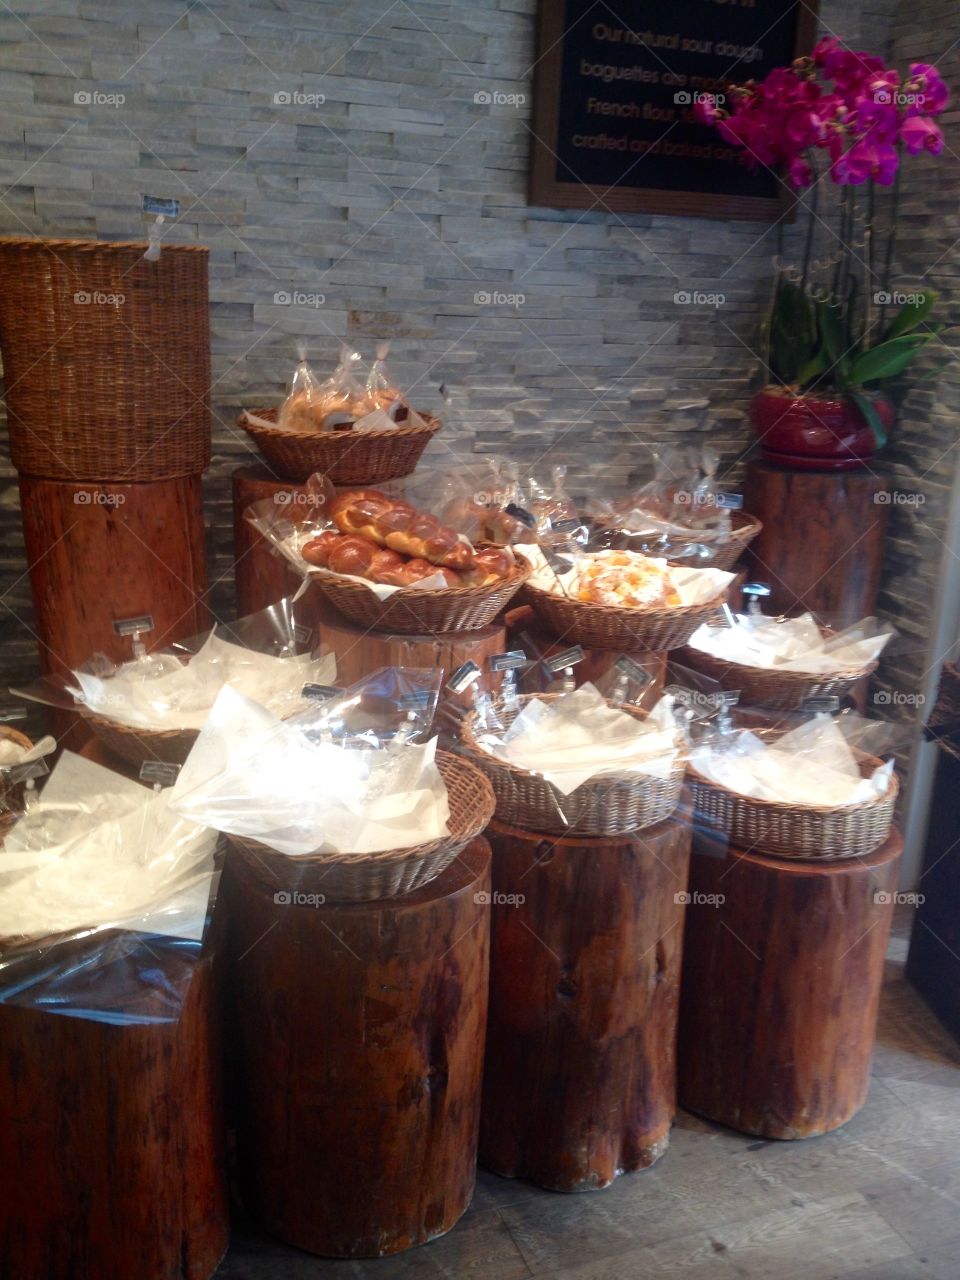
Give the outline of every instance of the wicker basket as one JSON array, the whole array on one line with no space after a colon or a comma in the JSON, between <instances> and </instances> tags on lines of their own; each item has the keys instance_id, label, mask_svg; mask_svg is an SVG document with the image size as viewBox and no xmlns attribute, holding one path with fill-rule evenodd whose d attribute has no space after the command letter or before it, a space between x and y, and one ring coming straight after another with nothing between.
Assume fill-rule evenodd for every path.
<instances>
[{"instance_id":1,"label":"wicker basket","mask_svg":"<svg viewBox=\"0 0 960 1280\"><path fill-rule=\"evenodd\" d=\"M476 736L477 712L472 712L463 721L461 746L468 759L487 775L496 796L498 819L507 824L545 833L611 837L652 826L670 817L679 804L685 778L685 764L679 761L668 778L632 773L609 773L587 780L567 796L542 777L492 755L479 746ZM516 709L508 714L507 728L522 707L534 697L550 702L561 694L522 696ZM625 706L620 709L642 720L647 713L638 708Z\"/></svg>"},{"instance_id":2,"label":"wicker basket","mask_svg":"<svg viewBox=\"0 0 960 1280\"><path fill-rule=\"evenodd\" d=\"M662 651L682 647L698 627L713 618L725 601L726 593L701 605L651 609L634 609L588 603L528 585L524 589L524 597L556 639L587 647L629 652L639 650Z\"/></svg>"},{"instance_id":3,"label":"wicker basket","mask_svg":"<svg viewBox=\"0 0 960 1280\"><path fill-rule=\"evenodd\" d=\"M789 670L761 668L722 659L688 646L678 658L679 662L717 683L722 690L739 690L742 706L787 711L798 710L807 698L836 695L842 699L859 680L869 676L876 670L878 663L874 661L862 667L823 674Z\"/></svg>"},{"instance_id":4,"label":"wicker basket","mask_svg":"<svg viewBox=\"0 0 960 1280\"><path fill-rule=\"evenodd\" d=\"M696 559L695 566L687 559L667 560L671 564L681 567L711 568L727 571L732 570L763 526L759 519L742 511L731 513L731 533L714 543L711 537L704 537L704 545L712 546L712 554L706 559ZM603 545L611 549L635 549L636 538L617 528L614 521L601 519L594 523L595 534L603 540Z\"/></svg>"},{"instance_id":5,"label":"wicker basket","mask_svg":"<svg viewBox=\"0 0 960 1280\"><path fill-rule=\"evenodd\" d=\"M722 831L731 844L739 849L799 860L832 860L866 856L889 838L899 786L897 775L891 774L889 786L883 795L857 804L832 808L771 802L745 797L707 779L692 766L688 765L695 817ZM858 763L863 777L868 777L882 762L877 758L858 753ZM778 735L761 732L760 737L770 738Z\"/></svg>"},{"instance_id":6,"label":"wicker basket","mask_svg":"<svg viewBox=\"0 0 960 1280\"><path fill-rule=\"evenodd\" d=\"M323 570L315 570L310 577L338 611L367 629L407 635L436 635L444 633L475 630L488 625L522 587L530 572L529 566L518 565L501 582L486 586L434 589L402 588L382 602L366 585Z\"/></svg>"},{"instance_id":7,"label":"wicker basket","mask_svg":"<svg viewBox=\"0 0 960 1280\"><path fill-rule=\"evenodd\" d=\"M19 470L34 476L75 481L154 481L197 474L209 464L211 443L208 249L202 246L164 246L157 262L145 261L146 242L111 243L18 237L0 239L0 337L12 461Z\"/></svg>"},{"instance_id":8,"label":"wicker basket","mask_svg":"<svg viewBox=\"0 0 960 1280\"><path fill-rule=\"evenodd\" d=\"M86 721L92 731L112 753L134 765L139 766L146 762L155 761L182 765L198 737L199 730L193 729L155 730L130 726L94 713L88 713Z\"/></svg>"},{"instance_id":9,"label":"wicker basket","mask_svg":"<svg viewBox=\"0 0 960 1280\"><path fill-rule=\"evenodd\" d=\"M322 853L300 856L284 855L255 840L233 836L229 840L257 882L272 893L294 891L321 895L327 901L369 901L406 895L437 878L461 851L487 827L495 810L495 798L489 782L479 770L454 754L438 751L436 761L448 791L450 834L430 843L371 854Z\"/></svg>"},{"instance_id":10,"label":"wicker basket","mask_svg":"<svg viewBox=\"0 0 960 1280\"><path fill-rule=\"evenodd\" d=\"M22 802L24 787L24 782L11 782L5 779L0 771L0 811L19 808ZM26 750L30 749L34 745L30 738L21 732L8 725L0 725L0 738L13 742Z\"/></svg>"},{"instance_id":11,"label":"wicker basket","mask_svg":"<svg viewBox=\"0 0 960 1280\"><path fill-rule=\"evenodd\" d=\"M324 474L336 485L373 485L407 476L414 471L427 444L442 425L439 418L421 414L423 424L367 431L345 430L312 434L278 427L266 427L250 422L245 412L237 419L238 423L254 440L273 470L280 478L301 483L317 472ZM256 416L275 423L279 409L251 410Z\"/></svg>"}]
</instances>

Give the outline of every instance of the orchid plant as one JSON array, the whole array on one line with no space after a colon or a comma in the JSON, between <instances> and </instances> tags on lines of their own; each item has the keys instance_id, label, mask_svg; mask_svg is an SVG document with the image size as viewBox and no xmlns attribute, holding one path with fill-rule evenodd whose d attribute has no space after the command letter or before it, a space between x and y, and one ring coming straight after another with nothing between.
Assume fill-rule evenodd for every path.
<instances>
[{"instance_id":1,"label":"orchid plant","mask_svg":"<svg viewBox=\"0 0 960 1280\"><path fill-rule=\"evenodd\" d=\"M780 172L799 197L808 217L801 266L786 268L780 254L772 305L765 327L766 364L773 378L797 393L823 386L852 398L883 445L883 427L874 405L875 386L899 375L938 334L939 329L926 323L937 297L931 290L903 295L903 302L892 310L891 273L897 227L901 167L905 155L940 154L945 142L935 118L945 110L950 93L934 65L913 62L905 78L874 55L850 50L833 37L820 40L810 56L771 71L763 81L728 87L727 97L705 96L694 109L700 122L714 126L726 141L742 149L748 167L767 166ZM819 185L826 176L839 190L835 208L824 218L818 208ZM878 231L876 187L892 188L884 237ZM825 229L834 246L824 260L814 255L815 239Z\"/></svg>"}]
</instances>

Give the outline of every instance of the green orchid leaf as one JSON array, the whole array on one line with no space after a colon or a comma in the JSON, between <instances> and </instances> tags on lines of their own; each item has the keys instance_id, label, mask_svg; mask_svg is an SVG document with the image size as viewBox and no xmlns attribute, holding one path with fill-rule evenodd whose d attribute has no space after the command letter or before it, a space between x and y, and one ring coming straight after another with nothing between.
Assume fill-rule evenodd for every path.
<instances>
[{"instance_id":1,"label":"green orchid leaf","mask_svg":"<svg viewBox=\"0 0 960 1280\"><path fill-rule=\"evenodd\" d=\"M857 357L850 370L850 382L856 387L869 382L895 377L907 367L921 350L934 338L934 334L908 334L879 344Z\"/></svg>"},{"instance_id":2,"label":"green orchid leaf","mask_svg":"<svg viewBox=\"0 0 960 1280\"><path fill-rule=\"evenodd\" d=\"M887 329L884 340L889 340L912 332L923 322L930 313L938 297L937 293L931 289L916 295L918 300L904 303Z\"/></svg>"},{"instance_id":3,"label":"green orchid leaf","mask_svg":"<svg viewBox=\"0 0 960 1280\"><path fill-rule=\"evenodd\" d=\"M826 369L833 371L842 386L849 380L850 362L845 349L842 325L839 317L829 303L820 300L817 304L817 319L820 338L827 362Z\"/></svg>"},{"instance_id":4,"label":"green orchid leaf","mask_svg":"<svg viewBox=\"0 0 960 1280\"><path fill-rule=\"evenodd\" d=\"M797 378L799 385L803 387L819 378L827 369L827 358L824 350L821 346L799 371Z\"/></svg>"}]
</instances>

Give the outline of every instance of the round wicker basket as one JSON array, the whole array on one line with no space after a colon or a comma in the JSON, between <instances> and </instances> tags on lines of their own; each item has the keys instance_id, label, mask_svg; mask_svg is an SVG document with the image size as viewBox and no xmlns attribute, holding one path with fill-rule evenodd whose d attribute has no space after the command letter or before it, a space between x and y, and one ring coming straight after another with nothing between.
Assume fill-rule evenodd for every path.
<instances>
[{"instance_id":1,"label":"round wicker basket","mask_svg":"<svg viewBox=\"0 0 960 1280\"><path fill-rule=\"evenodd\" d=\"M197 245L164 245L156 262L145 261L146 242L113 243L79 240L12 237L0 239L0 335L12 462L19 471L33 476L75 481L155 481L197 474L209 464L211 444L208 248Z\"/></svg>"},{"instance_id":2,"label":"round wicker basket","mask_svg":"<svg viewBox=\"0 0 960 1280\"><path fill-rule=\"evenodd\" d=\"M24 786L23 782L11 782L5 779L2 771L0 771L0 810L9 810L17 807L22 801ZM8 725L0 725L0 738L14 743L26 750L31 749L34 745L30 738L18 730Z\"/></svg>"},{"instance_id":3,"label":"round wicker basket","mask_svg":"<svg viewBox=\"0 0 960 1280\"><path fill-rule=\"evenodd\" d=\"M724 690L739 690L743 706L785 711L798 710L808 698L834 695L843 698L859 680L871 675L877 668L877 660L858 668L850 668L825 674L781 669L760 668L719 658L687 645L678 659L682 664L714 681Z\"/></svg>"},{"instance_id":4,"label":"round wicker basket","mask_svg":"<svg viewBox=\"0 0 960 1280\"><path fill-rule=\"evenodd\" d=\"M128 762L138 766L150 761L180 764L184 762L199 734L198 729L181 729L155 730L130 726L95 713L88 713L86 719L92 732L102 741L109 751Z\"/></svg>"},{"instance_id":5,"label":"round wicker basket","mask_svg":"<svg viewBox=\"0 0 960 1280\"><path fill-rule=\"evenodd\" d=\"M486 586L433 589L403 588L381 601L367 585L324 570L315 570L309 575L333 606L348 618L368 629L410 635L433 634L474 630L487 626L521 588L529 575L529 567L518 564L501 582Z\"/></svg>"},{"instance_id":6,"label":"round wicker basket","mask_svg":"<svg viewBox=\"0 0 960 1280\"><path fill-rule=\"evenodd\" d=\"M698 558L694 565L699 568L713 568L725 571L732 570L763 526L761 521L748 513L740 511L731 513L731 533L715 540L706 530L703 545L711 547L711 555L704 559ZM597 519L594 525L595 535L605 548L634 550L637 538L618 528L614 519ZM668 556L668 562L681 567L691 567L691 560L681 559L672 560Z\"/></svg>"},{"instance_id":7,"label":"round wicker basket","mask_svg":"<svg viewBox=\"0 0 960 1280\"><path fill-rule=\"evenodd\" d=\"M770 802L743 796L706 778L693 766L688 764L695 817L720 830L737 849L800 860L833 860L865 856L884 843L890 834L899 784L896 774L892 774L887 789L882 795L856 804L837 807L824 807ZM882 763L878 758L858 753L858 763L863 777L868 777ZM768 738L778 736L761 732L759 736Z\"/></svg>"},{"instance_id":8,"label":"round wicker basket","mask_svg":"<svg viewBox=\"0 0 960 1280\"><path fill-rule=\"evenodd\" d=\"M546 833L611 837L652 826L668 818L679 804L685 779L685 765L681 758L666 779L630 772L606 773L587 780L568 795L563 795L553 784L541 777L490 754L477 743L477 712L472 712L463 721L461 747L467 758L487 775L496 796L498 820L511 825ZM507 728L524 705L536 697L548 702L562 695L524 695L511 713L498 710ZM638 708L626 706L618 708L640 720L647 714Z\"/></svg>"},{"instance_id":9,"label":"round wicker basket","mask_svg":"<svg viewBox=\"0 0 960 1280\"><path fill-rule=\"evenodd\" d=\"M273 894L290 895L286 900L294 903L293 893L316 894L329 901L367 901L397 897L410 893L437 878L468 844L484 831L493 816L496 802L490 783L476 767L451 753L439 751L435 760L447 789L450 808L449 834L430 843L369 854L321 853L299 856L284 855L253 839L231 836L230 843L259 884Z\"/></svg>"},{"instance_id":10,"label":"round wicker basket","mask_svg":"<svg viewBox=\"0 0 960 1280\"><path fill-rule=\"evenodd\" d=\"M324 474L336 485L372 485L407 476L413 472L427 444L442 425L439 418L421 414L423 425L400 425L389 429L362 431L344 430L311 434L275 426L268 427L253 423L244 412L238 419L238 424L252 437L268 462L280 478L301 483L317 472ZM279 410L273 408L252 410L256 417L275 423Z\"/></svg>"},{"instance_id":11,"label":"round wicker basket","mask_svg":"<svg viewBox=\"0 0 960 1280\"><path fill-rule=\"evenodd\" d=\"M583 602L564 595L546 591L528 584L524 589L524 597L556 639L589 647L629 652L640 650L662 651L682 647L701 624L711 619L724 603L725 593L703 604L655 609L634 609Z\"/></svg>"}]
</instances>

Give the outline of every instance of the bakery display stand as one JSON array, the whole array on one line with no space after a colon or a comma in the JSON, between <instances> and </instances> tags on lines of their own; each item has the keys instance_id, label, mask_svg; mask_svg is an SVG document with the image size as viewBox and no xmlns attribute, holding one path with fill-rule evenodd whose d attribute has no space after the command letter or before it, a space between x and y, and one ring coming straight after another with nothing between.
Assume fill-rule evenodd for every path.
<instances>
[{"instance_id":1,"label":"bakery display stand","mask_svg":"<svg viewBox=\"0 0 960 1280\"><path fill-rule=\"evenodd\" d=\"M694 834L684 948L678 1055L679 1102L685 1108L715 1122L762 1138L799 1139L828 1132L851 1120L866 1100L887 943L903 843L897 831L868 856L831 860L777 858L738 849L701 827Z\"/></svg>"},{"instance_id":2,"label":"bakery display stand","mask_svg":"<svg viewBox=\"0 0 960 1280\"><path fill-rule=\"evenodd\" d=\"M308 1252L336 1258L378 1257L407 1249L448 1232L468 1207L474 1189L489 968L490 854L486 840L476 839L435 880L403 897L358 903L301 901L291 885L267 886L231 848L224 887L229 922L233 1039L231 1062L239 1138L240 1175L245 1201L271 1233Z\"/></svg>"},{"instance_id":3,"label":"bakery display stand","mask_svg":"<svg viewBox=\"0 0 960 1280\"><path fill-rule=\"evenodd\" d=\"M552 1191L577 1192L604 1188L621 1174L652 1165L666 1149L675 1108L675 1048L690 832L688 815L681 811L656 826L615 838L545 836L495 821L487 831L493 850L493 885L490 1006L481 1124L480 1163L501 1176L524 1178Z\"/></svg>"}]
</instances>

